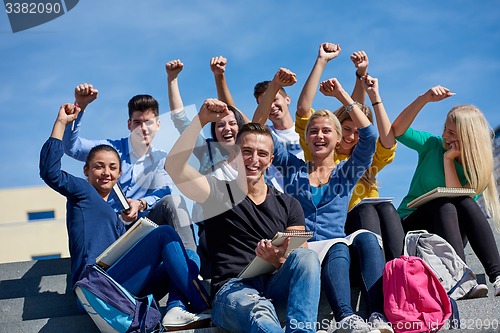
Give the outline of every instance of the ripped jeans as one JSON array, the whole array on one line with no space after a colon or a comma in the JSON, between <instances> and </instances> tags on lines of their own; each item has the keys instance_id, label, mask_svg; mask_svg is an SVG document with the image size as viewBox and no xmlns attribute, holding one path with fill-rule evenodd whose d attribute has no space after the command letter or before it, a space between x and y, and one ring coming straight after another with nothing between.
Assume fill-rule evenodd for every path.
<instances>
[{"instance_id":1,"label":"ripped jeans","mask_svg":"<svg viewBox=\"0 0 500 333\"><path fill-rule=\"evenodd\" d=\"M212 321L218 326L232 332L276 332L283 333L279 318L286 319L286 332L316 332L316 327L320 289L320 265L316 254L309 249L299 248L291 253L283 265L276 273L264 275L246 279L234 278L225 283L217 293L212 304Z\"/></svg>"}]
</instances>

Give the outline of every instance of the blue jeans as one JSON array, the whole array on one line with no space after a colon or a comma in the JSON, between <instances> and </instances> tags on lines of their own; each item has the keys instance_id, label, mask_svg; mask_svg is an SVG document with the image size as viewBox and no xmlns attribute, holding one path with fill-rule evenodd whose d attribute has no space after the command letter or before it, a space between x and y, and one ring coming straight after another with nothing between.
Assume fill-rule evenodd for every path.
<instances>
[{"instance_id":1,"label":"blue jeans","mask_svg":"<svg viewBox=\"0 0 500 333\"><path fill-rule=\"evenodd\" d=\"M153 294L157 300L169 293L167 310L175 306L185 307L188 301L195 312L201 312L209 306L208 294L198 280L199 264L197 254L190 250L186 251L178 234L169 226L159 226L144 237L111 267L107 270L108 274L132 294L138 296Z\"/></svg>"},{"instance_id":2,"label":"blue jeans","mask_svg":"<svg viewBox=\"0 0 500 333\"><path fill-rule=\"evenodd\" d=\"M337 243L330 248L324 259L321 275L321 282L337 322L348 316L355 314L351 305L351 288L350 273L354 276L360 277L362 297L365 297L370 313L375 311L383 313L383 304L382 275L385 263L378 241L375 235L370 233L360 233L353 241L350 247L343 243Z\"/></svg>"},{"instance_id":3,"label":"blue jeans","mask_svg":"<svg viewBox=\"0 0 500 333\"><path fill-rule=\"evenodd\" d=\"M313 251L300 247L291 253L281 268L274 274L262 275L254 278L244 279L234 278L228 281L217 293L213 301L212 320L216 325L232 332L276 332L283 333L279 318L286 318L286 332L316 332L315 327L317 317L320 292L320 267L318 257Z\"/></svg>"}]
</instances>

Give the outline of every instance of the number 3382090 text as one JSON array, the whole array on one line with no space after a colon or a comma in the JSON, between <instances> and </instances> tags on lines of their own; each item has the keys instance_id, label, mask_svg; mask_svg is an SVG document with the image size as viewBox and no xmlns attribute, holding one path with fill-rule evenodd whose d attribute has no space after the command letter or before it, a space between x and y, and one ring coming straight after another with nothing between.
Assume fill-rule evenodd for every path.
<instances>
[{"instance_id":1,"label":"number 3382090 text","mask_svg":"<svg viewBox=\"0 0 500 333\"><path fill-rule=\"evenodd\" d=\"M55 3L12 3L8 2L5 3L6 13L9 14L49 14L53 13L57 14L61 12L61 4L57 2Z\"/></svg>"}]
</instances>

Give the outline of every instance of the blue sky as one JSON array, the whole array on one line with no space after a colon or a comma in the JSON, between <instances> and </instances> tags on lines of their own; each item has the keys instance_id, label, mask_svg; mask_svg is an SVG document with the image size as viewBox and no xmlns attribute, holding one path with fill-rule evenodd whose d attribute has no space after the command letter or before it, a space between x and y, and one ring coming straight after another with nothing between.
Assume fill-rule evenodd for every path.
<instances>
[{"instance_id":1,"label":"blue sky","mask_svg":"<svg viewBox=\"0 0 500 333\"><path fill-rule=\"evenodd\" d=\"M345 1L250 1L84 0L63 16L37 27L12 34L5 12L0 12L0 116L0 151L3 157L0 167L0 188L16 188L43 184L38 175L39 150L49 134L60 104L73 101L73 89L79 82L93 83L99 90L99 97L87 110L83 121L81 135L89 139L116 138L127 136L127 102L131 96L141 93L151 94L159 100L161 113L169 112L164 65L168 60L180 58L186 66L180 77L180 88L185 104L200 106L205 98L217 96L209 63L211 57L221 55L228 58L227 79L238 107L251 117L256 105L252 94L255 83L272 77L279 67L288 67L297 74L298 84L288 89L294 111L298 96L316 57L319 44L326 41L340 43L343 53L328 65L322 79L336 77L350 91L354 83L354 68L348 56L354 51L365 50L370 58L369 73L379 78L381 94L391 121L417 96L438 83L449 88L457 95L445 101L428 105L416 119L414 126L440 135L446 114L453 105L468 103L481 107L493 128L500 125L500 115L497 98L499 89L495 82L500 76L500 2L489 0L476 2L459 0L423 1L386 0L349 2ZM394 196L396 206L405 194L416 162L416 154L404 147L398 146L396 160L379 174L381 196ZM318 95L313 107L334 110L339 106L337 101ZM62 168L81 176L82 164L65 157ZM176 137L169 127L169 118L163 116L161 140L173 141Z\"/></svg>"}]
</instances>

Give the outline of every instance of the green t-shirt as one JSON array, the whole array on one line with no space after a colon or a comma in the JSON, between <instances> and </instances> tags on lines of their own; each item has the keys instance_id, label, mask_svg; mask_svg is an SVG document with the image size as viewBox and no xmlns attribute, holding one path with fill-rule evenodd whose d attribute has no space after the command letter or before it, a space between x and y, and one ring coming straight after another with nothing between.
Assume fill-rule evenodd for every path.
<instances>
[{"instance_id":1,"label":"green t-shirt","mask_svg":"<svg viewBox=\"0 0 500 333\"><path fill-rule=\"evenodd\" d=\"M418 163L412 179L408 193L404 198L398 208L398 212L401 218L406 217L416 209L411 209L407 207L408 203L419 196L437 187L446 187L444 168L444 163L443 156L445 152L443 145L443 138L440 136L435 136L427 132L418 131L410 128L400 136L396 137L397 141L418 152ZM464 185L468 182L465 177L463 166L455 160L455 168L461 184Z\"/></svg>"}]
</instances>

